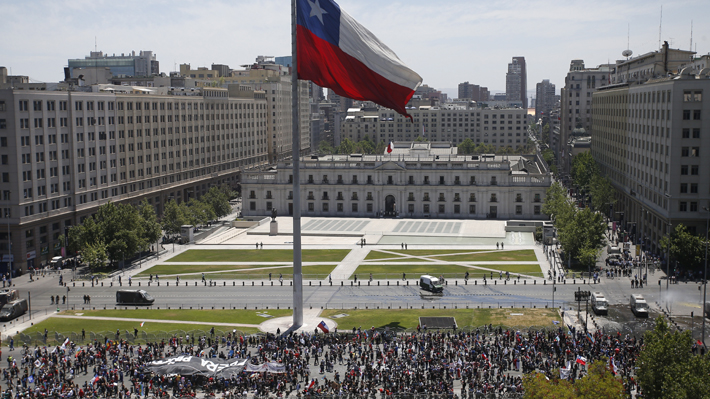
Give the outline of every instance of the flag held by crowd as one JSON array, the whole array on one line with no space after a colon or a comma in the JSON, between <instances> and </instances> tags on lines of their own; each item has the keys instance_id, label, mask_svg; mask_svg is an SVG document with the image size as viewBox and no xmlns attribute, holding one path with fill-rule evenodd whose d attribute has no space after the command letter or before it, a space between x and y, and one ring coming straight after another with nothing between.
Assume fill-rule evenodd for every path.
<instances>
[{"instance_id":1,"label":"flag held by crowd","mask_svg":"<svg viewBox=\"0 0 710 399\"><path fill-rule=\"evenodd\" d=\"M581 365L585 366L587 362L587 359L584 357L578 355L576 358L576 363L580 364Z\"/></svg>"},{"instance_id":2,"label":"flag held by crowd","mask_svg":"<svg viewBox=\"0 0 710 399\"><path fill-rule=\"evenodd\" d=\"M323 321L321 321L318 325L317 327L323 331L325 333L329 333L329 329L325 322Z\"/></svg>"},{"instance_id":3,"label":"flag held by crowd","mask_svg":"<svg viewBox=\"0 0 710 399\"><path fill-rule=\"evenodd\" d=\"M322 87L329 88L339 95L357 100L374 102L409 117L406 111L406 105L422 81L422 77L405 65L390 48L383 43L371 32L340 8L338 4L331 0L296 0L297 10L296 45L298 79L309 80Z\"/></svg>"}]
</instances>

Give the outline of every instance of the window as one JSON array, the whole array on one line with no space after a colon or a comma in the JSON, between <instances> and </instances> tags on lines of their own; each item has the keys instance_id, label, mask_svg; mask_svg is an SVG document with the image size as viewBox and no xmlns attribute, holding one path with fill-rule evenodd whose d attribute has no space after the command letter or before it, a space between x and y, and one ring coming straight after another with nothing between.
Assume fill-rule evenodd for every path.
<instances>
[{"instance_id":1,"label":"window","mask_svg":"<svg viewBox=\"0 0 710 399\"><path fill-rule=\"evenodd\" d=\"M679 211L683 212L687 212L687 202L683 202L685 201L679 203Z\"/></svg>"},{"instance_id":2,"label":"window","mask_svg":"<svg viewBox=\"0 0 710 399\"><path fill-rule=\"evenodd\" d=\"M541 213L541 207L537 205L535 206L534 207L534 215L540 215Z\"/></svg>"},{"instance_id":3,"label":"window","mask_svg":"<svg viewBox=\"0 0 710 399\"><path fill-rule=\"evenodd\" d=\"M681 150L681 156L684 157L688 157L689 155L689 147L682 147Z\"/></svg>"},{"instance_id":4,"label":"window","mask_svg":"<svg viewBox=\"0 0 710 399\"><path fill-rule=\"evenodd\" d=\"M454 214L458 214L462 213L460 211L460 206L459 204L455 204L454 207Z\"/></svg>"},{"instance_id":5,"label":"window","mask_svg":"<svg viewBox=\"0 0 710 399\"><path fill-rule=\"evenodd\" d=\"M314 203L308 203L308 210L309 212L313 212L314 210Z\"/></svg>"},{"instance_id":6,"label":"window","mask_svg":"<svg viewBox=\"0 0 710 399\"><path fill-rule=\"evenodd\" d=\"M438 212L441 213L445 213L445 205L443 204L439 204L438 208Z\"/></svg>"},{"instance_id":7,"label":"window","mask_svg":"<svg viewBox=\"0 0 710 399\"><path fill-rule=\"evenodd\" d=\"M701 110L694 110L693 113L693 120L701 120Z\"/></svg>"},{"instance_id":8,"label":"window","mask_svg":"<svg viewBox=\"0 0 710 399\"><path fill-rule=\"evenodd\" d=\"M358 212L358 204L356 203L352 203L351 206L352 212Z\"/></svg>"},{"instance_id":9,"label":"window","mask_svg":"<svg viewBox=\"0 0 710 399\"><path fill-rule=\"evenodd\" d=\"M522 206L520 205L516 205L515 211L516 215L522 215Z\"/></svg>"},{"instance_id":10,"label":"window","mask_svg":"<svg viewBox=\"0 0 710 399\"><path fill-rule=\"evenodd\" d=\"M344 207L343 204L344 203L337 203L336 211L339 212L343 212Z\"/></svg>"},{"instance_id":11,"label":"window","mask_svg":"<svg viewBox=\"0 0 710 399\"><path fill-rule=\"evenodd\" d=\"M696 202L690 202L690 211L693 212L697 212L698 210L698 203Z\"/></svg>"},{"instance_id":12,"label":"window","mask_svg":"<svg viewBox=\"0 0 710 399\"><path fill-rule=\"evenodd\" d=\"M423 211L425 214L429 214L430 212L430 204L424 204L423 207Z\"/></svg>"},{"instance_id":13,"label":"window","mask_svg":"<svg viewBox=\"0 0 710 399\"><path fill-rule=\"evenodd\" d=\"M681 165L681 175L688 175L688 165Z\"/></svg>"},{"instance_id":14,"label":"window","mask_svg":"<svg viewBox=\"0 0 710 399\"><path fill-rule=\"evenodd\" d=\"M469 213L471 214L475 214L476 212L476 205L474 204L470 204L469 207Z\"/></svg>"},{"instance_id":15,"label":"window","mask_svg":"<svg viewBox=\"0 0 710 399\"><path fill-rule=\"evenodd\" d=\"M255 211L256 209L256 202L252 201L250 203L250 209L251 211Z\"/></svg>"},{"instance_id":16,"label":"window","mask_svg":"<svg viewBox=\"0 0 710 399\"><path fill-rule=\"evenodd\" d=\"M695 194L699 193L698 192L698 184L696 183L691 183L690 186L690 193Z\"/></svg>"},{"instance_id":17,"label":"window","mask_svg":"<svg viewBox=\"0 0 710 399\"><path fill-rule=\"evenodd\" d=\"M369 213L373 212L373 205L372 203L368 203L366 207L367 208L367 212L369 212Z\"/></svg>"},{"instance_id":18,"label":"window","mask_svg":"<svg viewBox=\"0 0 710 399\"><path fill-rule=\"evenodd\" d=\"M690 120L691 111L689 110L683 110L683 120Z\"/></svg>"},{"instance_id":19,"label":"window","mask_svg":"<svg viewBox=\"0 0 710 399\"><path fill-rule=\"evenodd\" d=\"M686 183L681 183L680 186L680 193L687 193L688 191L688 184Z\"/></svg>"},{"instance_id":20,"label":"window","mask_svg":"<svg viewBox=\"0 0 710 399\"><path fill-rule=\"evenodd\" d=\"M498 194L492 193L490 198L490 202L497 202L497 195Z\"/></svg>"},{"instance_id":21,"label":"window","mask_svg":"<svg viewBox=\"0 0 710 399\"><path fill-rule=\"evenodd\" d=\"M699 170L699 166L697 165L692 165L691 168L691 175L698 175Z\"/></svg>"},{"instance_id":22,"label":"window","mask_svg":"<svg viewBox=\"0 0 710 399\"><path fill-rule=\"evenodd\" d=\"M692 147L692 148L690 152L690 156L695 157L699 157L699 147Z\"/></svg>"}]
</instances>

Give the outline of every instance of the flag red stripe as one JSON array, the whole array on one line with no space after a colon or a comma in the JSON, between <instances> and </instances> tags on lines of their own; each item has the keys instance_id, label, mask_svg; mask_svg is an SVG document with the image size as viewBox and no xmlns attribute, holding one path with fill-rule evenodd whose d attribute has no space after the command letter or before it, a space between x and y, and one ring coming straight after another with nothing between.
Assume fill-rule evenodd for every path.
<instances>
[{"instance_id":1,"label":"flag red stripe","mask_svg":"<svg viewBox=\"0 0 710 399\"><path fill-rule=\"evenodd\" d=\"M330 88L339 95L356 100L373 101L407 116L405 106L414 94L413 90L390 81L370 69L360 61L344 52L338 47L318 37L302 26L297 25L297 58L299 79L309 80L322 87Z\"/></svg>"}]
</instances>

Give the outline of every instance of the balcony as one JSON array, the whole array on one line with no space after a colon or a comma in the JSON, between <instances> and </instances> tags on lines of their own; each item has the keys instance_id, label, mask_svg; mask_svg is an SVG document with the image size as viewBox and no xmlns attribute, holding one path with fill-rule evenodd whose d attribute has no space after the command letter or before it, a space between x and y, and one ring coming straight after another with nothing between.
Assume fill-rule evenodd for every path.
<instances>
[{"instance_id":1,"label":"balcony","mask_svg":"<svg viewBox=\"0 0 710 399\"><path fill-rule=\"evenodd\" d=\"M294 194L290 193L287 198L288 200L292 200L293 199L293 195Z\"/></svg>"},{"instance_id":2,"label":"balcony","mask_svg":"<svg viewBox=\"0 0 710 399\"><path fill-rule=\"evenodd\" d=\"M329 183L328 179L322 179L322 183L320 184L329 184Z\"/></svg>"},{"instance_id":3,"label":"balcony","mask_svg":"<svg viewBox=\"0 0 710 399\"><path fill-rule=\"evenodd\" d=\"M523 201L523 199L521 198L516 198L515 201L517 203L522 203Z\"/></svg>"},{"instance_id":4,"label":"balcony","mask_svg":"<svg viewBox=\"0 0 710 399\"><path fill-rule=\"evenodd\" d=\"M355 177L353 180L352 178L351 184L358 184L358 181Z\"/></svg>"},{"instance_id":5,"label":"balcony","mask_svg":"<svg viewBox=\"0 0 710 399\"><path fill-rule=\"evenodd\" d=\"M314 184L314 180L313 178L309 178L307 182L309 184Z\"/></svg>"},{"instance_id":6,"label":"balcony","mask_svg":"<svg viewBox=\"0 0 710 399\"><path fill-rule=\"evenodd\" d=\"M489 202L496 203L498 202L497 199L498 198L492 197Z\"/></svg>"},{"instance_id":7,"label":"balcony","mask_svg":"<svg viewBox=\"0 0 710 399\"><path fill-rule=\"evenodd\" d=\"M337 182L337 184L344 184L344 183L343 179L338 179Z\"/></svg>"},{"instance_id":8,"label":"balcony","mask_svg":"<svg viewBox=\"0 0 710 399\"><path fill-rule=\"evenodd\" d=\"M342 194L338 194L340 195L337 195L336 199L340 201L344 200L344 198Z\"/></svg>"},{"instance_id":9,"label":"balcony","mask_svg":"<svg viewBox=\"0 0 710 399\"><path fill-rule=\"evenodd\" d=\"M497 185L497 181L495 180L491 180L490 183L490 185L494 185L493 186Z\"/></svg>"},{"instance_id":10,"label":"balcony","mask_svg":"<svg viewBox=\"0 0 710 399\"><path fill-rule=\"evenodd\" d=\"M323 195L321 199L325 201L328 200L329 200L329 199L328 195Z\"/></svg>"},{"instance_id":11,"label":"balcony","mask_svg":"<svg viewBox=\"0 0 710 399\"><path fill-rule=\"evenodd\" d=\"M313 194L309 194L307 197L308 200L314 200L315 198Z\"/></svg>"}]
</instances>

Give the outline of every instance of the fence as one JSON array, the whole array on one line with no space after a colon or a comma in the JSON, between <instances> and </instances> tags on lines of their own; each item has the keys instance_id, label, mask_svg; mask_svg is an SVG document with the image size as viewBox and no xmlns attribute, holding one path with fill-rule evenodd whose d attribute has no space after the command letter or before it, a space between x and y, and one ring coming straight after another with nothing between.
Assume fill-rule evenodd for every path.
<instances>
[{"instance_id":1,"label":"fence","mask_svg":"<svg viewBox=\"0 0 710 399\"><path fill-rule=\"evenodd\" d=\"M42 346L49 345L60 345L64 343L67 338L72 342L78 345L89 343L96 341L103 342L107 340L125 340L132 344L166 341L171 338L176 337L184 338L189 335L189 337L197 339L203 336L224 338L228 333L232 333L232 329L227 331L215 329L214 336L208 331L195 329L197 330L183 330L161 331L149 333L140 330L136 336L132 331L125 330L118 333L115 331L106 331L98 332L88 331L84 334L81 332L64 332L48 331L46 335L40 332L30 333L31 334L19 333L14 336L16 342L30 346L38 345ZM238 329L236 334L243 335L248 335Z\"/></svg>"}]
</instances>

